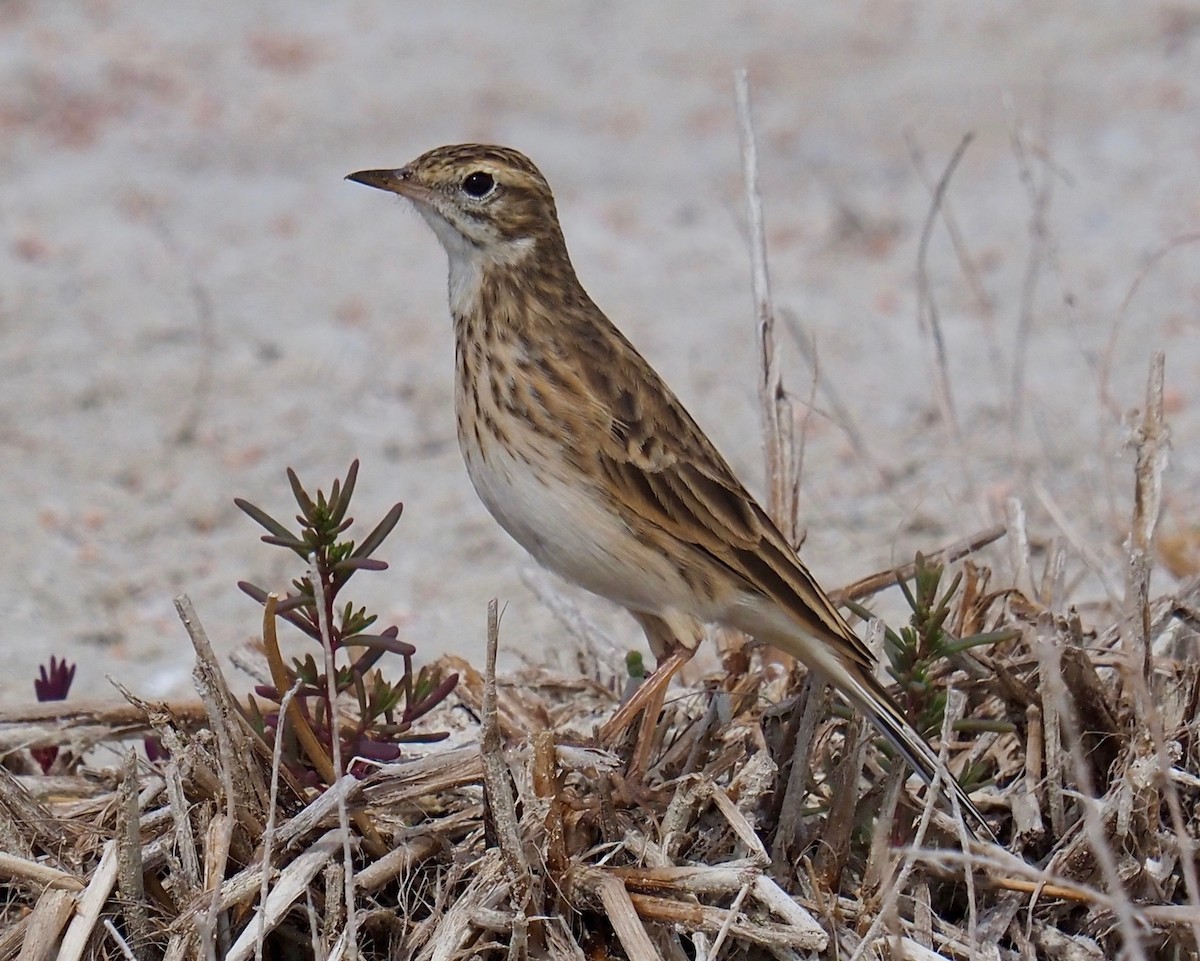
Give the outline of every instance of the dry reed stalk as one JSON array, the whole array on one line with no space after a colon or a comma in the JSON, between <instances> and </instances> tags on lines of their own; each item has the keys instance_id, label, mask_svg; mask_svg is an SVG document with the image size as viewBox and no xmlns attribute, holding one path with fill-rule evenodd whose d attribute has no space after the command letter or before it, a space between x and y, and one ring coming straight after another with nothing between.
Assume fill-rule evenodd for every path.
<instances>
[{"instance_id":1,"label":"dry reed stalk","mask_svg":"<svg viewBox=\"0 0 1200 961\"><path fill-rule=\"evenodd\" d=\"M80 961L106 902L116 882L118 873L118 853L116 840L110 840L105 843L102 857L93 872L87 888L78 898L74 916L68 925L58 950L57 961Z\"/></svg>"},{"instance_id":2,"label":"dry reed stalk","mask_svg":"<svg viewBox=\"0 0 1200 961\"><path fill-rule=\"evenodd\" d=\"M1169 450L1169 435L1164 421L1163 402L1165 355L1159 350L1152 358L1142 419L1137 428L1134 440L1136 455L1133 514L1128 546L1128 566L1125 602L1129 623L1125 633L1125 650L1132 670L1140 671L1143 685L1149 682L1152 663L1150 601L1150 575L1153 559L1154 534L1161 512L1163 497L1163 475L1166 469Z\"/></svg>"},{"instance_id":3,"label":"dry reed stalk","mask_svg":"<svg viewBox=\"0 0 1200 961\"><path fill-rule=\"evenodd\" d=\"M758 392L767 490L767 511L789 542L796 545L799 483L795 449L793 408L782 382L782 367L776 350L775 315L769 281L762 199L758 184L757 140L753 122L747 70L735 71L735 92L743 166L753 295L759 356Z\"/></svg>"},{"instance_id":4,"label":"dry reed stalk","mask_svg":"<svg viewBox=\"0 0 1200 961\"><path fill-rule=\"evenodd\" d=\"M533 887L532 873L521 842L515 802L510 784L511 776L505 759L498 721L497 693L495 672L498 649L499 618L497 601L493 598L488 605L487 641L481 742L480 746L486 802L492 827L498 840L512 892L514 910L520 918L526 916Z\"/></svg>"},{"instance_id":5,"label":"dry reed stalk","mask_svg":"<svg viewBox=\"0 0 1200 961\"><path fill-rule=\"evenodd\" d=\"M949 373L949 364L936 301L933 296L928 269L928 250L934 228L952 177L967 148L974 138L974 133L968 133L961 139L933 188L931 202L922 230L918 247L917 269L918 275L918 326L922 334L928 338L932 354L932 369L934 377L935 400L944 425L957 449L962 454L962 434L955 407ZM966 462L965 456L960 456L960 461Z\"/></svg>"},{"instance_id":6,"label":"dry reed stalk","mask_svg":"<svg viewBox=\"0 0 1200 961\"><path fill-rule=\"evenodd\" d=\"M1124 892L1115 853L1109 841L1096 798L1091 772L1080 745L1081 730L1060 670L1060 648L1053 622L1047 615L1039 619L1038 640L1039 650L1044 653L1041 665L1041 674L1044 679L1043 709L1049 718L1048 705L1058 716L1066 742L1065 756L1070 760L1074 779L1080 793L1083 831L1110 891L1114 892L1113 906L1117 920L1125 937L1125 950L1131 958L1146 958L1133 905ZM1052 822L1054 809L1052 793ZM1055 830L1061 836L1061 827Z\"/></svg>"},{"instance_id":7,"label":"dry reed stalk","mask_svg":"<svg viewBox=\"0 0 1200 961\"><path fill-rule=\"evenodd\" d=\"M40 896L21 934L23 939L17 961L51 961L56 957L60 934L75 910L76 904L70 888L58 888L51 886L46 888Z\"/></svg>"},{"instance_id":8,"label":"dry reed stalk","mask_svg":"<svg viewBox=\"0 0 1200 961\"><path fill-rule=\"evenodd\" d=\"M270 891L273 846L276 840L276 822L279 811L279 783L282 764L282 752L287 732L286 726L294 698L302 685L301 679L297 679L280 700L279 717L271 763L270 806L262 840L262 862L263 866L259 894L258 926L255 944L255 961L262 961L266 930L266 906ZM277 595L271 594L265 608L273 622Z\"/></svg>"},{"instance_id":9,"label":"dry reed stalk","mask_svg":"<svg viewBox=\"0 0 1200 961\"><path fill-rule=\"evenodd\" d=\"M851 601L857 601L894 586L901 581L910 581L916 576L917 566L914 561L892 567L872 574L832 592L830 596L835 603L842 604ZM928 565L949 565L979 551L1004 536L1009 531L1004 525L994 525L923 555Z\"/></svg>"},{"instance_id":10,"label":"dry reed stalk","mask_svg":"<svg viewBox=\"0 0 1200 961\"><path fill-rule=\"evenodd\" d=\"M0 852L0 876L10 883L24 884L35 890L63 890L77 892L83 890L84 885L75 874L35 861Z\"/></svg>"},{"instance_id":11,"label":"dry reed stalk","mask_svg":"<svg viewBox=\"0 0 1200 961\"><path fill-rule=\"evenodd\" d=\"M822 394L829 406L831 418L847 437L856 455L878 478L881 484L888 485L891 479L891 469L877 458L871 450L849 407L843 400L836 386L836 378L820 376L820 365L815 339L809 335L797 313L782 306L777 312L786 325L810 370L814 389ZM811 397L806 410L805 419L814 410Z\"/></svg>"},{"instance_id":12,"label":"dry reed stalk","mask_svg":"<svg viewBox=\"0 0 1200 961\"><path fill-rule=\"evenodd\" d=\"M1114 360L1118 356L1117 344L1131 305L1143 284L1167 256L1183 248L1200 242L1200 232L1188 232L1173 238L1146 257L1130 285L1117 311L1098 364L1099 399L1108 412L1113 422L1120 422L1123 415L1123 403L1113 395L1111 382Z\"/></svg>"},{"instance_id":13,"label":"dry reed stalk","mask_svg":"<svg viewBox=\"0 0 1200 961\"><path fill-rule=\"evenodd\" d=\"M806 676L804 685L792 713L792 722L789 726L791 748L788 752L789 772L776 817L777 826L772 854L778 870L784 871L793 846L802 834L802 807L808 795L808 781L811 775L809 762L818 724L828 715L828 686L811 673Z\"/></svg>"},{"instance_id":14,"label":"dry reed stalk","mask_svg":"<svg viewBox=\"0 0 1200 961\"><path fill-rule=\"evenodd\" d=\"M998 342L995 306L984 285L979 264L970 252L964 235L955 217L950 199L944 191L937 211L945 228L961 272L966 281L977 310L983 322L983 327L990 369L997 371L1002 369L1001 353ZM925 166L923 152L913 136L907 134L905 138L914 167L926 189L932 196L938 188Z\"/></svg>"},{"instance_id":15,"label":"dry reed stalk","mask_svg":"<svg viewBox=\"0 0 1200 961\"><path fill-rule=\"evenodd\" d=\"M1196 839L1189 833L1175 781L1171 775L1173 767L1158 703L1151 693L1156 621L1151 610L1150 583L1155 533L1163 503L1163 476L1167 467L1169 436L1164 417L1163 398L1165 371L1165 354L1158 350L1152 357L1147 382L1143 418L1135 437L1136 461L1134 479L1135 494L1128 549L1129 585L1126 598L1127 639L1123 648L1130 659L1126 680L1132 691L1137 712L1150 736L1156 763L1163 780L1163 794L1169 811L1171 827L1179 852L1188 900L1195 910L1189 922L1196 945L1200 949L1200 881L1195 864Z\"/></svg>"},{"instance_id":16,"label":"dry reed stalk","mask_svg":"<svg viewBox=\"0 0 1200 961\"><path fill-rule=\"evenodd\" d=\"M83 698L79 701L34 702L21 704L7 704L0 708L0 754L6 754L23 748L68 745L79 751L108 740L119 740L142 735L152 730L152 723L142 705ZM177 700L158 705L158 709L167 713L182 727L193 729L207 719L204 705L196 700Z\"/></svg>"},{"instance_id":17,"label":"dry reed stalk","mask_svg":"<svg viewBox=\"0 0 1200 961\"><path fill-rule=\"evenodd\" d=\"M1108 599L1112 603L1120 603L1123 593L1113 569L1113 565L1103 555L1101 551L1090 544L1042 482L1034 480L1033 490L1042 506L1090 571L1102 584Z\"/></svg>"},{"instance_id":18,"label":"dry reed stalk","mask_svg":"<svg viewBox=\"0 0 1200 961\"><path fill-rule=\"evenodd\" d=\"M118 856L118 892L127 905L126 916L131 936L139 945L149 940L150 924L146 904L146 890L144 882L143 850L140 833L137 756L131 748L126 755L122 781L118 789L117 830Z\"/></svg>"},{"instance_id":19,"label":"dry reed stalk","mask_svg":"<svg viewBox=\"0 0 1200 961\"><path fill-rule=\"evenodd\" d=\"M337 670L329 610L326 604L326 586L318 569L316 554L309 556L308 580L313 585L313 593L325 662L326 693L329 718L332 766L338 777L330 784L335 794L339 827L341 832L343 863L343 894L346 910L345 951L351 961L358 961L357 914L355 905L353 851L355 841L352 837L346 795L346 780L342 752L341 724L338 707Z\"/></svg>"},{"instance_id":20,"label":"dry reed stalk","mask_svg":"<svg viewBox=\"0 0 1200 961\"><path fill-rule=\"evenodd\" d=\"M262 929L269 932L279 925L295 903L305 896L316 875L340 854L343 846L343 830L338 828L328 832L318 841L308 846L306 850L281 871L260 911ZM222 961L247 961L255 952L260 930L259 924L247 925L224 957ZM257 883L249 886L249 892L258 892Z\"/></svg>"},{"instance_id":21,"label":"dry reed stalk","mask_svg":"<svg viewBox=\"0 0 1200 961\"><path fill-rule=\"evenodd\" d=\"M1026 191L1031 209L1029 232L1030 244L1021 291L1013 350L1010 392L1010 428L1015 434L1020 424L1024 407L1025 376L1029 340L1033 327L1034 300L1038 284L1047 259L1050 241L1047 214L1052 197L1052 188L1056 174L1045 156L1045 150L1031 150L1025 129L1012 112L1010 103L1009 129L1011 146L1017 163L1019 178ZM1035 176L1032 160L1033 156L1042 161L1040 182ZM1044 143L1049 139L1043 135L1040 142Z\"/></svg>"}]
</instances>

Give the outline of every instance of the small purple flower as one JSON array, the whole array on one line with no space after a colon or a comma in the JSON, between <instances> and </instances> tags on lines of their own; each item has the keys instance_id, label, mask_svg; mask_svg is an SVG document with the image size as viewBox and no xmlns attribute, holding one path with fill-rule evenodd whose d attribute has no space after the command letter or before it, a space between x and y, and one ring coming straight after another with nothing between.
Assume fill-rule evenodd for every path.
<instances>
[{"instance_id":1,"label":"small purple flower","mask_svg":"<svg viewBox=\"0 0 1200 961\"><path fill-rule=\"evenodd\" d=\"M159 737L155 736L147 736L143 738L143 744L148 760L152 763L156 763L168 760L170 757L170 752L163 746Z\"/></svg>"},{"instance_id":2,"label":"small purple flower","mask_svg":"<svg viewBox=\"0 0 1200 961\"><path fill-rule=\"evenodd\" d=\"M58 701L66 699L76 671L76 665L70 664L64 659L60 661L55 656L50 657L49 672L44 664L39 666L39 679L34 681L35 693L39 702Z\"/></svg>"},{"instance_id":3,"label":"small purple flower","mask_svg":"<svg viewBox=\"0 0 1200 961\"><path fill-rule=\"evenodd\" d=\"M45 665L39 665L39 678L34 680L35 693L39 702L58 701L66 699L75 674L76 665L70 664L64 659L60 661L55 656L50 657L49 671ZM40 766L44 774L49 772L58 754L58 747L52 745L32 748L31 753L34 759Z\"/></svg>"}]
</instances>

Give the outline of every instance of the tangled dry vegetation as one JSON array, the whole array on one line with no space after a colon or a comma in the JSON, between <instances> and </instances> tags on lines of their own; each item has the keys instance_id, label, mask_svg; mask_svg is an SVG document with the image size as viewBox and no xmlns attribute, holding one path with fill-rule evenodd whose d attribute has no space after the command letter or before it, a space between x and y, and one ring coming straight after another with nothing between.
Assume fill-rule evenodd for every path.
<instances>
[{"instance_id":1,"label":"tangled dry vegetation","mask_svg":"<svg viewBox=\"0 0 1200 961\"><path fill-rule=\"evenodd\" d=\"M1066 544L1054 542L1036 579L1019 504L1008 522L908 568L871 577L840 592L843 603L865 599L882 585L955 565L962 577L941 594L944 638L987 634L992 643L924 661L929 691L954 690L942 704L942 754L986 814L1000 843L977 842L857 721L832 714L823 687L725 638L722 670L674 689L662 717L612 744L596 736L631 681L604 644L570 616L563 631L581 640L573 666L529 668L497 681L492 664L499 631L494 604L489 615L489 663L483 673L457 658L441 666L462 680L423 723L449 738L414 746L398 761L317 786L305 785L235 700L187 599L178 608L196 649L197 702L98 705L66 701L5 710L0 718L0 871L4 892L0 959L316 958L433 959L517 957L667 959L852 957L929 958L1195 957L1200 916L1193 842L1200 828L1200 670L1194 657L1200 577L1164 597L1149 597L1150 553L1165 441L1152 393L1142 431L1126 596L1089 627L1062 594ZM162 741L166 759L140 762L132 749L116 768L83 762L89 749L152 732ZM1003 536L1016 577L1001 585L973 552ZM48 774L37 772L30 750L59 749ZM643 735L647 769L630 771L631 742ZM917 596L914 624L937 612Z\"/></svg>"}]
</instances>

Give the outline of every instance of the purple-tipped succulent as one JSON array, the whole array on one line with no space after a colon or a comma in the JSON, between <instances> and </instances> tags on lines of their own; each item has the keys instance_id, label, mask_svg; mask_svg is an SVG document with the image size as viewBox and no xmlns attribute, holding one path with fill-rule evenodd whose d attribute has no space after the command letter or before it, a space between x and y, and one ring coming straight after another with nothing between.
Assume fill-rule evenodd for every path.
<instances>
[{"instance_id":1,"label":"purple-tipped succulent","mask_svg":"<svg viewBox=\"0 0 1200 961\"><path fill-rule=\"evenodd\" d=\"M51 655L48 670L46 665L39 665L39 677L33 681L38 702L58 701L66 700L77 666L69 663L64 659L60 660ZM58 754L58 748L52 745L32 748L31 754L44 773L48 773Z\"/></svg>"}]
</instances>

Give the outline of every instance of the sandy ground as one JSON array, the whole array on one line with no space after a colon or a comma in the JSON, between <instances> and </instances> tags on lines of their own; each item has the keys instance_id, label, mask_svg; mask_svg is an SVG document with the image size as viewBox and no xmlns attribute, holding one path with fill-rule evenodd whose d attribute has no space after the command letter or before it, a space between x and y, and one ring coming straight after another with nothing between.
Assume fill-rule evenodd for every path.
<instances>
[{"instance_id":1,"label":"sandy ground","mask_svg":"<svg viewBox=\"0 0 1200 961\"><path fill-rule=\"evenodd\" d=\"M259 615L235 581L283 587L296 566L232 506L235 495L288 515L285 466L322 485L362 458L358 517L372 521L397 499L407 510L386 550L390 573L362 576L359 597L399 624L424 655L480 652L487 598L508 602L503 639L511 650L561 647L561 632L520 579L521 556L474 499L454 442L444 256L418 217L383 195L341 180L350 170L398 165L437 143L483 139L523 148L556 188L567 238L584 284L672 384L754 489L762 487L754 391L754 344L732 71L745 64L753 79L774 293L815 339L820 371L804 456L805 558L831 587L970 532L1002 515L1005 497L1021 497L1038 541L1063 534L1044 506L1052 503L1118 586L1117 549L1132 496L1123 414L1140 403L1151 351L1167 351L1167 402L1175 444L1163 530L1187 531L1200 503L1200 244L1172 243L1200 230L1200 6L1180 3L737 2L565 4L232 3L183 4L6 0L0 7L0 485L0 694L28 696L35 665L53 653L80 661L78 687L102 694L109 671L151 697L187 689L190 651L170 599L186 590L222 652L253 635ZM934 181L965 133L975 134L947 194L963 257L939 221L927 255L963 441L955 442L934 401L930 340L918 322L918 247ZM814 376L785 334L788 383L807 399ZM833 386L863 438L864 456L829 412ZM633 624L594 607L621 643L637 643ZM1094 576L1077 587L1083 601L1102 592Z\"/></svg>"}]
</instances>

